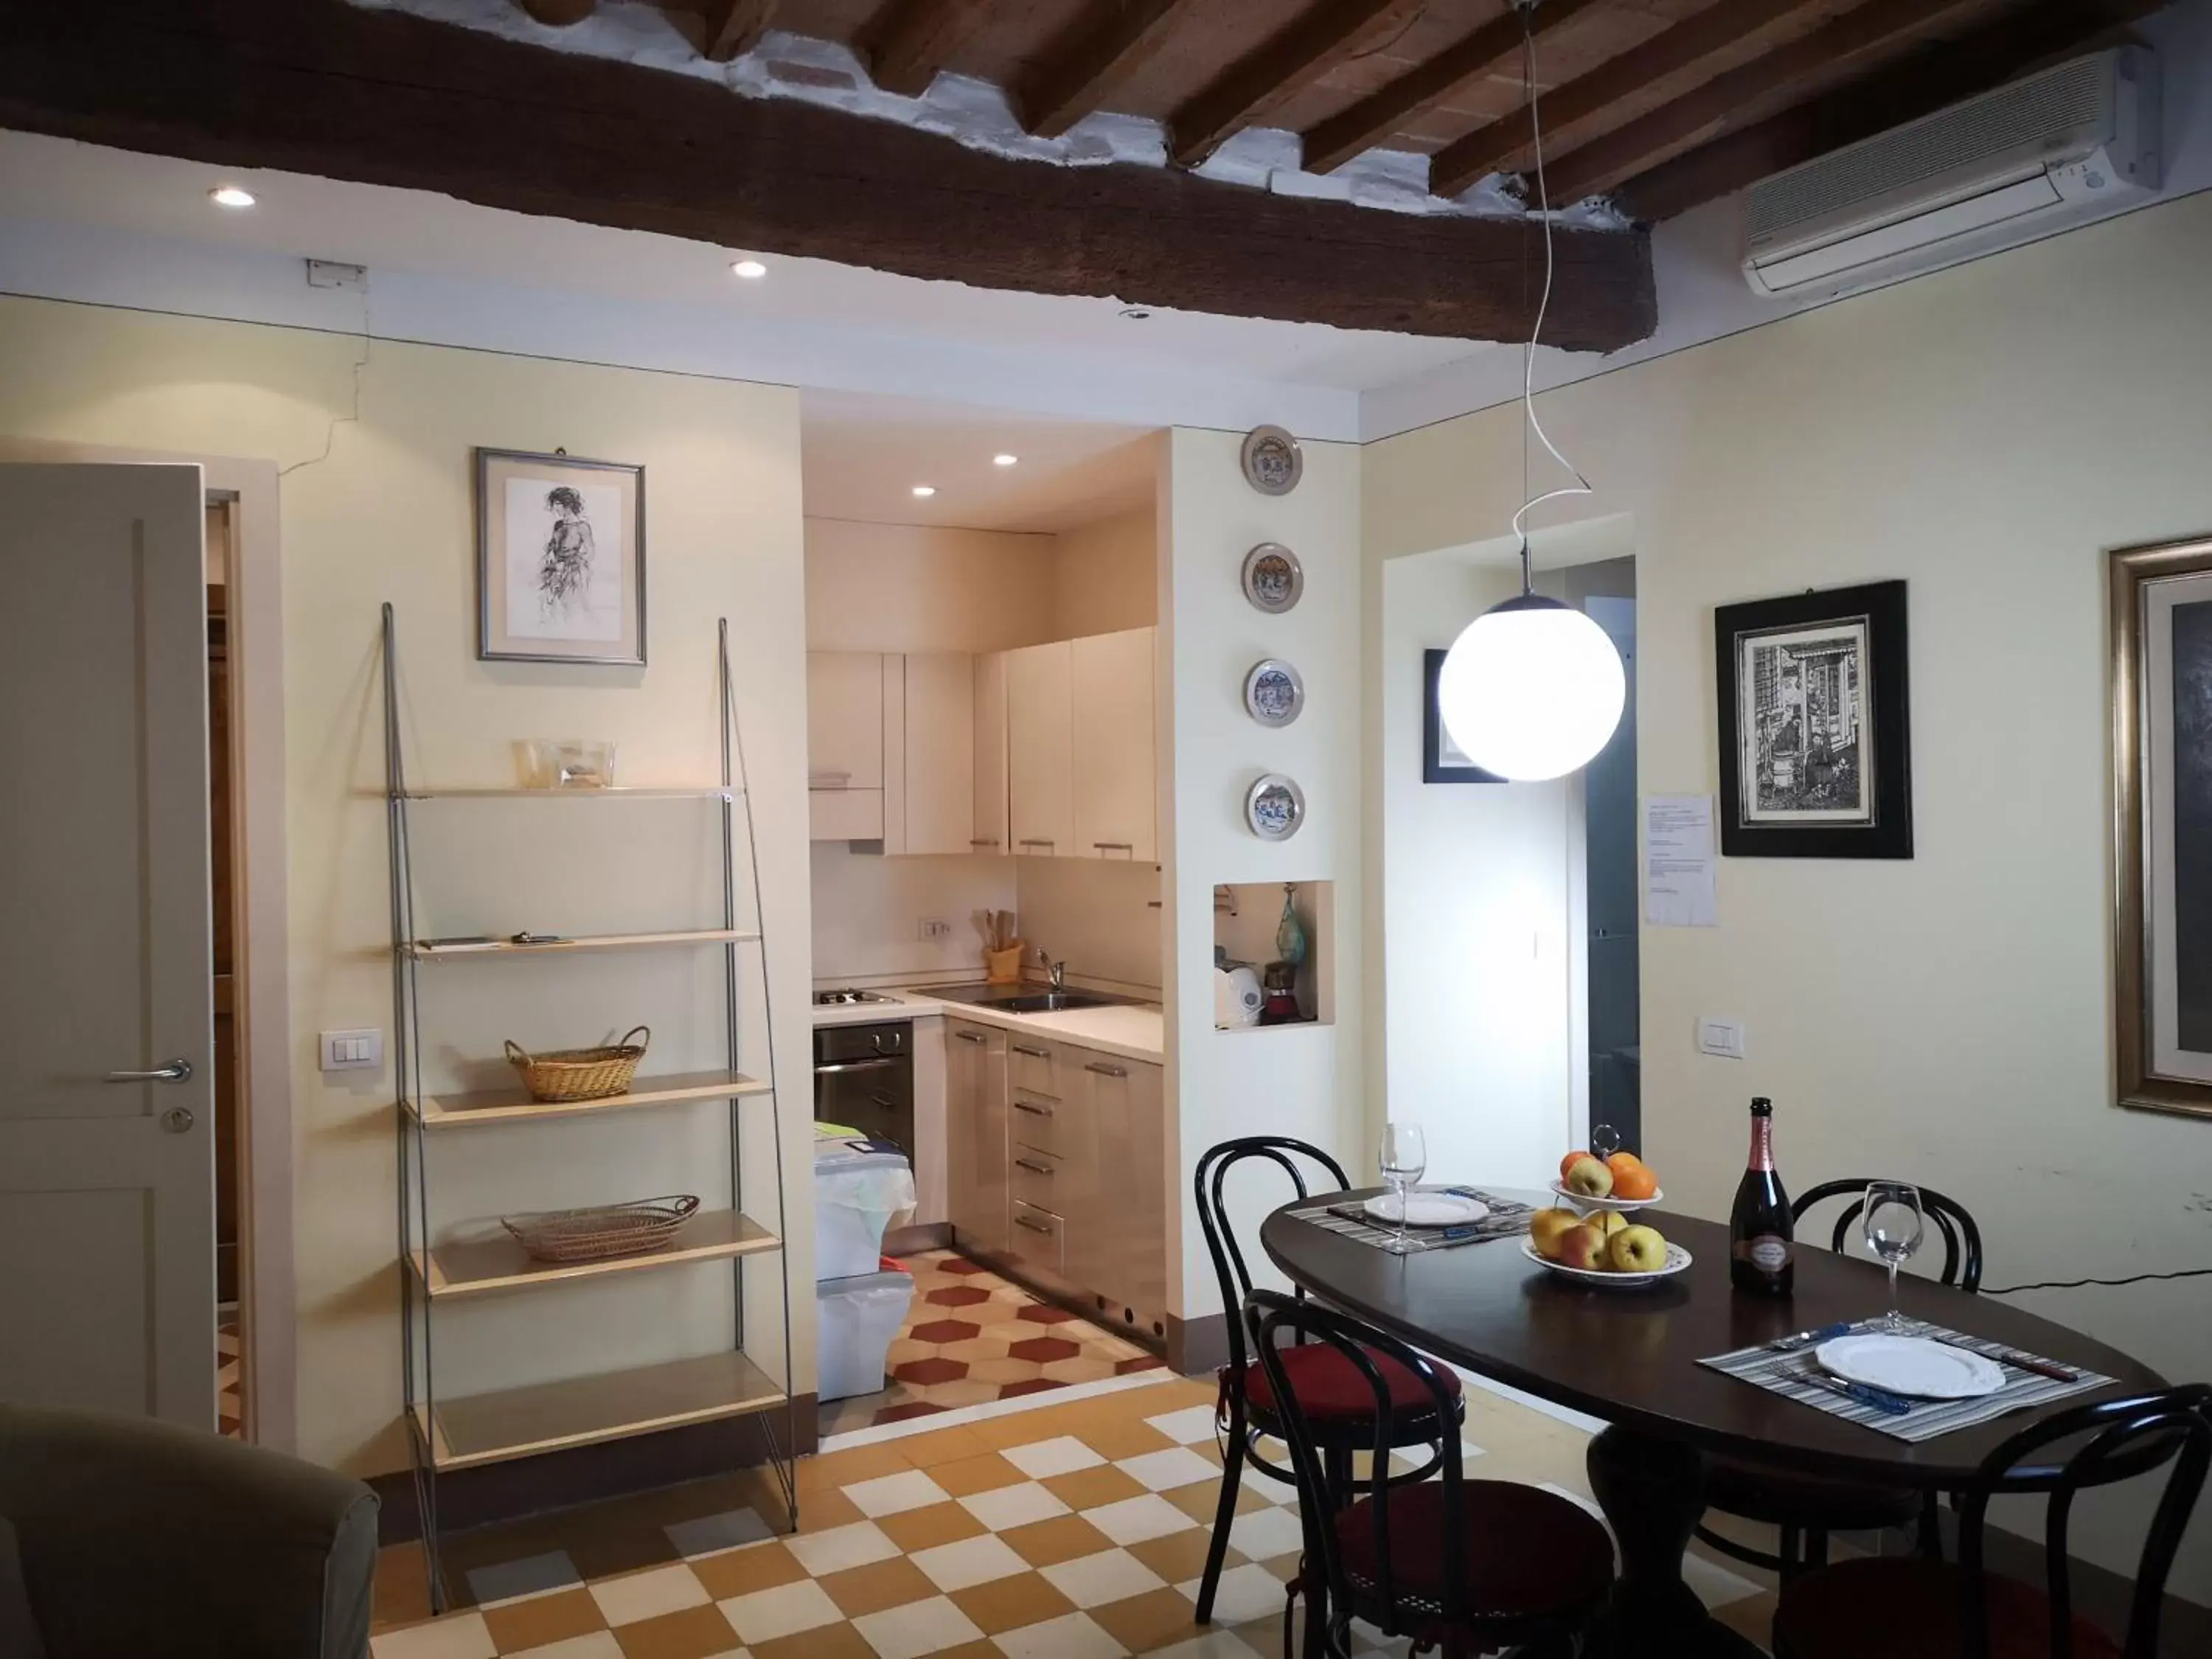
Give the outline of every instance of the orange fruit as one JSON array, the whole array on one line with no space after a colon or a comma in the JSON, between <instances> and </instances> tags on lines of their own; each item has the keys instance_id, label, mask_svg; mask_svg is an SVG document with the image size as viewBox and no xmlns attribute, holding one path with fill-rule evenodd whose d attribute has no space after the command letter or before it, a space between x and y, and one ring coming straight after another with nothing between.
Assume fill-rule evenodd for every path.
<instances>
[{"instance_id":1,"label":"orange fruit","mask_svg":"<svg viewBox=\"0 0 2212 1659\"><path fill-rule=\"evenodd\" d=\"M1649 1200L1659 1191L1656 1176L1632 1154L1620 1152L1606 1161L1613 1179L1613 1196L1634 1200Z\"/></svg>"},{"instance_id":2,"label":"orange fruit","mask_svg":"<svg viewBox=\"0 0 2212 1659\"><path fill-rule=\"evenodd\" d=\"M1568 1171L1578 1160L1593 1156L1587 1150L1578 1149L1567 1153L1562 1159L1559 1167L1559 1178L1564 1183Z\"/></svg>"}]
</instances>

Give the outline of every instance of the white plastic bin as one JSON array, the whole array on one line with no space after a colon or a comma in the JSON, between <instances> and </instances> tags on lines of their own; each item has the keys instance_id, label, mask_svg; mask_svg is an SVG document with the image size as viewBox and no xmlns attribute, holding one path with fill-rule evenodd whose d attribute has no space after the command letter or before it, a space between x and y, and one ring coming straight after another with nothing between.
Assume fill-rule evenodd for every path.
<instances>
[{"instance_id":1,"label":"white plastic bin","mask_svg":"<svg viewBox=\"0 0 2212 1659\"><path fill-rule=\"evenodd\" d=\"M917 1194L912 1171L905 1156L895 1149L867 1150L879 1144L817 1137L815 1152L817 1227L816 1254L817 1283L877 1273L885 1229L914 1210Z\"/></svg>"},{"instance_id":2,"label":"white plastic bin","mask_svg":"<svg viewBox=\"0 0 2212 1659\"><path fill-rule=\"evenodd\" d=\"M887 1351L906 1319L915 1292L914 1279L906 1273L882 1271L817 1285L818 1400L828 1401L880 1392L886 1385Z\"/></svg>"}]
</instances>

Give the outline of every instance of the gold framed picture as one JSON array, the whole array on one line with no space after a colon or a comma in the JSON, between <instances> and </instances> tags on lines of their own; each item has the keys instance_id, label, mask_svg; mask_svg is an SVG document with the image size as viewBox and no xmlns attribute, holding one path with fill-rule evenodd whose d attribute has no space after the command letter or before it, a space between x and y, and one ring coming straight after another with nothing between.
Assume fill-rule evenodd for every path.
<instances>
[{"instance_id":1,"label":"gold framed picture","mask_svg":"<svg viewBox=\"0 0 2212 1659\"><path fill-rule=\"evenodd\" d=\"M639 465L478 447L476 451L480 659L644 666L646 658L644 469Z\"/></svg>"},{"instance_id":2,"label":"gold framed picture","mask_svg":"<svg viewBox=\"0 0 2212 1659\"><path fill-rule=\"evenodd\" d=\"M2122 1106L2212 1116L2212 538L2116 550L2110 561L2114 787L2117 1098Z\"/></svg>"}]
</instances>

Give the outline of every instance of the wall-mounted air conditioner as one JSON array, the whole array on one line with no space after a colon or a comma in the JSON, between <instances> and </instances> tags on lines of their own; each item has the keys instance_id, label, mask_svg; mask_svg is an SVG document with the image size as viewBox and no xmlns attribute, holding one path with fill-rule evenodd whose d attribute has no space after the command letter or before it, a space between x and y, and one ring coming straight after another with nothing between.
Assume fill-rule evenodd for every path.
<instances>
[{"instance_id":1,"label":"wall-mounted air conditioner","mask_svg":"<svg viewBox=\"0 0 2212 1659\"><path fill-rule=\"evenodd\" d=\"M1744 271L1753 289L1766 295L1837 294L1933 269L2033 239L2156 193L2160 171L2157 64L2147 49L2122 46L2078 58L1769 178L1747 191Z\"/></svg>"}]
</instances>

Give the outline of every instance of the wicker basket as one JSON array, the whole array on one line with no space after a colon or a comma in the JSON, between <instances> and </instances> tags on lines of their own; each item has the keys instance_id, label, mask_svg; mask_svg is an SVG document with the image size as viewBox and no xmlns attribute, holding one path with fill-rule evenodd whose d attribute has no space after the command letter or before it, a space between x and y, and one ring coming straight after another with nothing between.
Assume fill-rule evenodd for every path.
<instances>
[{"instance_id":1,"label":"wicker basket","mask_svg":"<svg viewBox=\"0 0 2212 1659\"><path fill-rule=\"evenodd\" d=\"M503 1217L501 1223L532 1259L550 1263L580 1263L646 1254L669 1248L681 1225L697 1211L701 1200L696 1195L672 1195L623 1204Z\"/></svg>"},{"instance_id":2,"label":"wicker basket","mask_svg":"<svg viewBox=\"0 0 2212 1659\"><path fill-rule=\"evenodd\" d=\"M515 1066L532 1099L544 1103L586 1100L623 1094L629 1089L650 1040L649 1027L640 1025L625 1033L617 1044L532 1055L509 1039L503 1044L507 1060Z\"/></svg>"}]
</instances>

